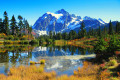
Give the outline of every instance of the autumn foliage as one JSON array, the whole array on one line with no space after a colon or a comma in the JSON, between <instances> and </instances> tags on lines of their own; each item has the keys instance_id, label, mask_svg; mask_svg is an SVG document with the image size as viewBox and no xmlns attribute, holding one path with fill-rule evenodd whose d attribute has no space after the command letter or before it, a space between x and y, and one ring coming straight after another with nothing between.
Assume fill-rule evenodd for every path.
<instances>
[{"instance_id":1,"label":"autumn foliage","mask_svg":"<svg viewBox=\"0 0 120 80\"><path fill-rule=\"evenodd\" d=\"M36 65L24 66L14 67L10 68L10 70L8 74L8 76L6 76L2 74L0 76L0 80L118 80L117 78L111 77L111 73L106 69L105 70L101 70L101 66L96 64L92 65L94 64L84 61L86 62L83 62L84 67L83 65L83 67L79 67L78 70L75 70L73 75L69 76L65 75L59 76L57 76L55 71L47 72L44 71L44 66L46 65L34 66ZM118 74L119 76L119 71Z\"/></svg>"}]
</instances>

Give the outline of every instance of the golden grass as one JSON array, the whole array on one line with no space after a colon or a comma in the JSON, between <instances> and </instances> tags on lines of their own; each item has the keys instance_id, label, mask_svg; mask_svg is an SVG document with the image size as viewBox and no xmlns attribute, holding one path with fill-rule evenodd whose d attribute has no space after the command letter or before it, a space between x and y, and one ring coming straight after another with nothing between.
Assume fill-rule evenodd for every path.
<instances>
[{"instance_id":1,"label":"golden grass","mask_svg":"<svg viewBox=\"0 0 120 80\"><path fill-rule=\"evenodd\" d=\"M90 43L89 44L85 44L85 42L87 42L94 41L94 43L96 39L97 40L96 38L80 38L82 39L77 39L68 41L67 44L70 45L79 47L86 48L93 48L92 44L91 46Z\"/></svg>"},{"instance_id":2,"label":"golden grass","mask_svg":"<svg viewBox=\"0 0 120 80\"><path fill-rule=\"evenodd\" d=\"M27 67L29 66L25 67L26 66L20 66L16 68L14 67L10 68L10 73L9 71L8 76L6 76L2 74L0 76L0 80L49 80L53 78L55 78L56 74L54 71L50 72L44 72L44 67L45 66L41 65L37 67L34 65L30 65L32 66Z\"/></svg>"},{"instance_id":3,"label":"golden grass","mask_svg":"<svg viewBox=\"0 0 120 80\"><path fill-rule=\"evenodd\" d=\"M54 44L57 46L62 46L67 45L67 41L63 40L55 40Z\"/></svg>"},{"instance_id":4,"label":"golden grass","mask_svg":"<svg viewBox=\"0 0 120 80\"><path fill-rule=\"evenodd\" d=\"M55 71L47 72L44 71L44 66L46 65L34 66L36 65L26 66L20 66L16 68L17 67L14 67L10 68L10 73L9 71L8 76L6 76L2 74L0 76L0 80L118 80L118 78L111 77L109 72L107 70L99 71L100 70L100 66L95 64L96 65L92 65L91 63L85 61L83 64L84 65L83 67L79 67L78 70L75 70L73 75L69 76L65 75L59 76L57 78L56 73Z\"/></svg>"}]
</instances>

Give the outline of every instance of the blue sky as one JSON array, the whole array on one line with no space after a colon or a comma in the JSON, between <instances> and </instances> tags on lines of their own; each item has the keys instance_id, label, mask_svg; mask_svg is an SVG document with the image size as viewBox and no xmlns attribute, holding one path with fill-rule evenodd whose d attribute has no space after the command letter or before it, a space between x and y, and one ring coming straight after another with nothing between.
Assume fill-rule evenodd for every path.
<instances>
[{"instance_id":1,"label":"blue sky","mask_svg":"<svg viewBox=\"0 0 120 80\"><path fill-rule=\"evenodd\" d=\"M19 15L20 15L26 18L31 25L33 25L37 19L41 16L46 12L53 12L53 13L57 11L57 10L64 9L70 13L72 14L73 13L82 17L83 18L85 16L89 16L93 18L100 18L107 22L109 22L111 18L112 22L113 21L117 20L120 21L120 0L0 0L0 18L3 18L3 15L4 11L8 11L7 12L10 20L13 14L14 14L17 19L18 14Z\"/></svg>"}]
</instances>

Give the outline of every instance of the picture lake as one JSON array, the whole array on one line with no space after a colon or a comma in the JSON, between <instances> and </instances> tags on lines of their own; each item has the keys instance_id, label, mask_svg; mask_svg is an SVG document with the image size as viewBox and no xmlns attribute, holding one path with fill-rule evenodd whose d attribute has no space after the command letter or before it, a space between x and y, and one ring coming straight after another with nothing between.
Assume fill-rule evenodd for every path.
<instances>
[{"instance_id":1,"label":"picture lake","mask_svg":"<svg viewBox=\"0 0 120 80\"><path fill-rule=\"evenodd\" d=\"M31 46L27 45L29 46L1 46L0 49L0 74L4 74L7 75L7 72L8 74L10 68L14 66L17 67L20 65L24 65L25 66L30 65L30 61L40 62L39 61L40 59L44 59L46 60L44 69L45 69L46 72L55 71L56 71L56 72L58 76L60 75L67 74L69 76L73 74L73 71L78 69L78 67L82 67L83 65L83 61L86 61L84 60L94 58L97 56L95 55L93 50L89 48L84 49L80 47L70 46L40 46L34 47L36 46ZM36 64L36 66L40 65L41 64Z\"/></svg>"}]
</instances>

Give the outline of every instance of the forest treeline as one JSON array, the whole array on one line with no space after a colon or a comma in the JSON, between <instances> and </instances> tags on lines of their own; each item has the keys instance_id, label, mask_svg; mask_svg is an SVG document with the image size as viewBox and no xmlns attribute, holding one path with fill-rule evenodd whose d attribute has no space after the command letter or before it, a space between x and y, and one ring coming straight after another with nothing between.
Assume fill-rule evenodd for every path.
<instances>
[{"instance_id":1,"label":"forest treeline","mask_svg":"<svg viewBox=\"0 0 120 80\"><path fill-rule=\"evenodd\" d=\"M106 26L98 26L100 27L96 29L92 28L92 27L86 30L84 22L80 23L81 25L81 27L80 27L78 32L77 32L73 30L72 30L69 32L59 33L61 32L57 33L51 31L50 30L49 35L44 35L39 37L39 38L41 41L42 42L46 41L53 42L55 40L61 40L59 39L69 40L80 39L84 37L91 38L92 37L101 38L105 38L109 37L109 35L119 34L120 30L120 22L116 22L116 25L114 26L111 21L110 19L109 26L108 27Z\"/></svg>"},{"instance_id":2,"label":"forest treeline","mask_svg":"<svg viewBox=\"0 0 120 80\"><path fill-rule=\"evenodd\" d=\"M32 30L32 28L29 24L27 20L20 15L19 14L17 19L20 21L18 23L17 21L14 15L13 15L11 19L9 19L8 15L9 14L5 11L3 15L3 20L1 17L0 20L0 33L5 33L7 35L21 36L26 35L24 34L28 35L26 34L31 34Z\"/></svg>"}]
</instances>

